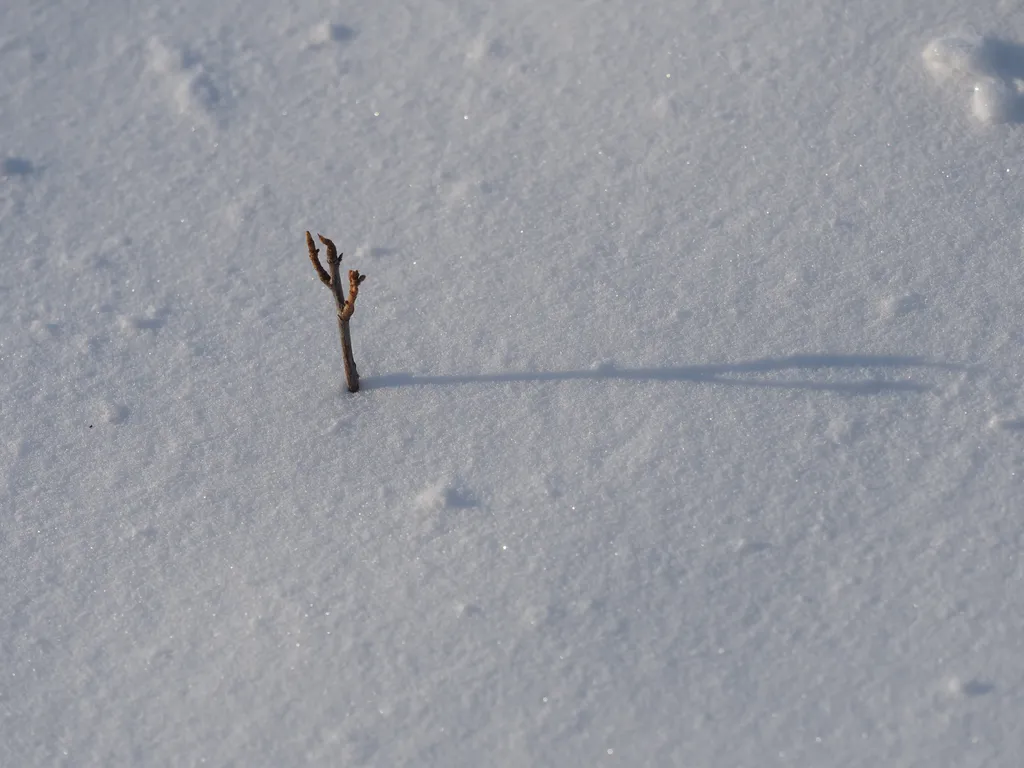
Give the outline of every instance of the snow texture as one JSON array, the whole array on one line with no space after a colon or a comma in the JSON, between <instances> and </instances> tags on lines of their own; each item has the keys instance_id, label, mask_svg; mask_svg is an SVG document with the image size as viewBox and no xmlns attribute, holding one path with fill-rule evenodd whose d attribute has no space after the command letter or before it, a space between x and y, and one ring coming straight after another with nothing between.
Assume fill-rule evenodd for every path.
<instances>
[{"instance_id":1,"label":"snow texture","mask_svg":"<svg viewBox=\"0 0 1024 768\"><path fill-rule=\"evenodd\" d=\"M1008 43L995 37L986 38L970 32L962 35L938 38L927 45L923 53L925 65L938 81L959 87L966 81L971 89L970 108L974 117L985 124L1019 122L1024 121L1024 99L1021 94L1024 89L1024 47Z\"/></svg>"},{"instance_id":2,"label":"snow texture","mask_svg":"<svg viewBox=\"0 0 1024 768\"><path fill-rule=\"evenodd\" d=\"M1024 396L1024 109L1024 5L1018 0L849 2L736 0L479 0L129 3L18 0L0 4L0 467L0 766L428 766L1017 766L1024 751ZM304 230L334 238L350 267L368 274L351 327L364 389L345 393L332 299L309 267Z\"/></svg>"}]
</instances>

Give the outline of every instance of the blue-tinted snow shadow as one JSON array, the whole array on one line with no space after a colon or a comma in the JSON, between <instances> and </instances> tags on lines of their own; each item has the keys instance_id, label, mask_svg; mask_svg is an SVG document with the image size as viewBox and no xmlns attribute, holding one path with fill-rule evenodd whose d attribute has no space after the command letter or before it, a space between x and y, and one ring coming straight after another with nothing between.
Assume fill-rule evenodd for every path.
<instances>
[{"instance_id":1,"label":"blue-tinted snow shadow","mask_svg":"<svg viewBox=\"0 0 1024 768\"><path fill-rule=\"evenodd\" d=\"M987 60L995 74L1007 80L1024 78L1024 45L1000 38L988 37L984 39L982 54Z\"/></svg>"},{"instance_id":2,"label":"blue-tinted snow shadow","mask_svg":"<svg viewBox=\"0 0 1024 768\"><path fill-rule=\"evenodd\" d=\"M995 685L989 682L980 680L972 680L964 684L962 688L963 693L972 697L976 697L985 695L994 691Z\"/></svg>"},{"instance_id":3,"label":"blue-tinted snow shadow","mask_svg":"<svg viewBox=\"0 0 1024 768\"><path fill-rule=\"evenodd\" d=\"M589 370L432 376L398 373L362 378L363 386L368 389L377 389L412 386L440 386L519 382L542 383L583 380L592 381L680 382L745 387L833 392L848 395L874 395L888 393L922 393L932 390L932 385L916 381L874 378L867 380L847 382L754 378L749 375L789 370L888 368L930 369L962 372L974 369L967 365L931 361L917 357L816 354L764 359L735 363L674 367L621 369L613 366L603 366Z\"/></svg>"},{"instance_id":4,"label":"blue-tinted snow shadow","mask_svg":"<svg viewBox=\"0 0 1024 768\"><path fill-rule=\"evenodd\" d=\"M36 174L37 168L30 160L20 157L5 157L0 163L0 175L12 177L17 176L26 177Z\"/></svg>"},{"instance_id":5,"label":"blue-tinted snow shadow","mask_svg":"<svg viewBox=\"0 0 1024 768\"><path fill-rule=\"evenodd\" d=\"M1020 44L1005 39L993 37L986 37L982 43L981 54L987 64L990 72L1005 83L1009 87L1015 89L1014 81L1024 78L1024 47ZM1024 124L1024 97L1017 93L1006 117L1007 122L1015 124Z\"/></svg>"}]
</instances>

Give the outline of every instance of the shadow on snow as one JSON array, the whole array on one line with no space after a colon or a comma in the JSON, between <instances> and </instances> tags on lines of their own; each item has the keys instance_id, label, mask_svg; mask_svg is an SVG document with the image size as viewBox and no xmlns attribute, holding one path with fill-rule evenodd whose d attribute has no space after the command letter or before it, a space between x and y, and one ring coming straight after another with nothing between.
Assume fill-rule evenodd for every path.
<instances>
[{"instance_id":1,"label":"shadow on snow","mask_svg":"<svg viewBox=\"0 0 1024 768\"><path fill-rule=\"evenodd\" d=\"M622 369L607 365L588 370L451 375L421 375L398 373L362 378L366 389L376 389L413 386L434 386L524 382L535 383L573 381L596 381L681 382L758 388L821 391L852 395L871 395L902 392L919 393L930 391L933 385L907 380L874 379L850 382L755 378L749 375L792 370L883 368L920 368L964 372L975 369L967 365L929 361L918 357L815 354L762 359L744 362L676 367Z\"/></svg>"}]
</instances>

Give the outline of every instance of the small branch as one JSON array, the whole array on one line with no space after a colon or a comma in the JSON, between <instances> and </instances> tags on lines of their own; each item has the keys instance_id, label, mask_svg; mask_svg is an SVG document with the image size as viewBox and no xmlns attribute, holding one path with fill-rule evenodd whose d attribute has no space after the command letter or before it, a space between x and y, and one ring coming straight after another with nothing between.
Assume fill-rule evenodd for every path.
<instances>
[{"instance_id":1,"label":"small branch","mask_svg":"<svg viewBox=\"0 0 1024 768\"><path fill-rule=\"evenodd\" d=\"M353 393L359 391L359 376L352 350L349 321L354 313L359 286L367 277L354 270L349 270L349 296L347 300L344 295L340 273L340 265L342 258L338 253L334 242L318 234L319 241L325 246L329 273L322 266L318 257L319 250L316 248L311 234L307 230L306 237L310 259L320 280L330 288L335 299L339 331L342 348L345 377L348 390Z\"/></svg>"},{"instance_id":2,"label":"small branch","mask_svg":"<svg viewBox=\"0 0 1024 768\"><path fill-rule=\"evenodd\" d=\"M321 265L318 257L319 251L314 244L311 234L307 230L306 235L307 245L310 259L319 278L324 284L330 286L330 277Z\"/></svg>"},{"instance_id":3,"label":"small branch","mask_svg":"<svg viewBox=\"0 0 1024 768\"><path fill-rule=\"evenodd\" d=\"M346 301L342 315L346 320L350 318L354 312L356 299L358 295L359 285L366 279L366 275L362 275L357 271L351 269L348 273L349 281L349 299Z\"/></svg>"}]
</instances>

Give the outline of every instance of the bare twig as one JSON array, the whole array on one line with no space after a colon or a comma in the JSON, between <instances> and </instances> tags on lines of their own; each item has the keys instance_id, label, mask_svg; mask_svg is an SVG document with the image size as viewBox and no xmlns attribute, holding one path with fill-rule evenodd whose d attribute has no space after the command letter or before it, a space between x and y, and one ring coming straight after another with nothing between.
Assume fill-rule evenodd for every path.
<instances>
[{"instance_id":1,"label":"bare twig","mask_svg":"<svg viewBox=\"0 0 1024 768\"><path fill-rule=\"evenodd\" d=\"M310 259L319 278L325 285L330 286L330 275L323 269L318 257L319 251L315 246L311 234L307 230L306 237L307 245Z\"/></svg>"},{"instance_id":2,"label":"bare twig","mask_svg":"<svg viewBox=\"0 0 1024 768\"><path fill-rule=\"evenodd\" d=\"M319 251L315 246L311 233L306 231L306 240L310 259L320 280L331 289L336 303L337 316L342 348L345 377L348 390L353 393L359 391L359 376L352 350L349 321L353 314L360 284L365 280L366 276L353 269L348 272L349 284L349 298L344 297L339 267L343 256L338 254L335 244L329 239L318 234L319 241L325 246L327 259L328 270L323 269L318 256Z\"/></svg>"}]
</instances>

